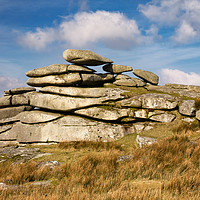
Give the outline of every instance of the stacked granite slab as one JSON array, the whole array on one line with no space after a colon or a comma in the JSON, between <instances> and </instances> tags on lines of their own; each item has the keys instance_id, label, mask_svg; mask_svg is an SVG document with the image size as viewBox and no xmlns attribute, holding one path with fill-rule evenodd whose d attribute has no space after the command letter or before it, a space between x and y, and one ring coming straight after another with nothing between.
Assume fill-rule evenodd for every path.
<instances>
[{"instance_id":1,"label":"stacked granite slab","mask_svg":"<svg viewBox=\"0 0 200 200\"><path fill-rule=\"evenodd\" d=\"M17 88L5 91L4 92L4 97L0 98L0 140L4 141L9 140L9 141L16 140L16 138L11 134L7 134L7 130L8 131L13 128L14 122L15 124L18 120L19 122L18 114L25 111L29 111L33 109L33 108L29 103L29 95L37 89L30 87L24 87L22 88Z\"/></svg>"},{"instance_id":2,"label":"stacked granite slab","mask_svg":"<svg viewBox=\"0 0 200 200\"><path fill-rule=\"evenodd\" d=\"M29 77L27 84L31 86L40 87L38 92L34 88L30 87L5 91L5 96L0 99L0 141L15 141L23 143L40 142L53 142L83 140L99 140L106 141L118 139L127 134L151 129L155 123L170 123L179 116L183 116L184 119L195 120L200 120L200 113L194 100L186 100L167 94L156 92L152 88L161 88L157 85L159 80L158 76L151 72L138 69L133 69L129 66L113 64L112 60L103 57L93 52L85 50L77 50L69 49L63 52L63 58L72 64L54 64L49 66L33 69L25 74ZM131 87L143 87L147 89L145 94L126 95ZM97 74L94 68L101 64L106 74ZM132 78L122 73L131 71L139 78ZM14 114L9 114L8 109L13 109ZM105 85L113 85L110 87L105 87ZM19 107L21 110L15 112ZM148 92L151 88L152 92Z\"/></svg>"}]
</instances>

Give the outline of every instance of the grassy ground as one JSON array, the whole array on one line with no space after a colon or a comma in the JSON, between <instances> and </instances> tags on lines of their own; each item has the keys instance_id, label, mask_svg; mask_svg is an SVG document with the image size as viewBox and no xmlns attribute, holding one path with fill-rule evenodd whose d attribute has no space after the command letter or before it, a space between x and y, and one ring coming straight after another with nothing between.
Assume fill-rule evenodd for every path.
<instances>
[{"instance_id":1,"label":"grassy ground","mask_svg":"<svg viewBox=\"0 0 200 200\"><path fill-rule=\"evenodd\" d=\"M53 200L70 199L78 200L91 199L120 200L129 199L158 200L162 199L167 200L171 199L192 200L200 199L200 142L199 123L196 122L190 125L180 121L175 121L174 124L166 125L158 125L152 130L140 134L142 135L156 137L158 142L150 146L146 146L141 149L137 147L135 140L136 134L129 135L115 142L104 143L100 142L64 142L56 145L39 146L41 152L52 153L51 155L31 160L25 163L16 163L11 160L0 163L0 182L6 183L7 185L14 186L18 185L20 187L11 187L5 190L0 190L0 199L27 199L31 200L36 199L49 199ZM51 161L53 160L59 161L60 165L53 168L52 169L48 166L39 167L38 163L45 161ZM30 185L37 181L45 181L46 179L52 182L48 185ZM131 155L130 159L118 162L118 158L125 155Z\"/></svg>"}]
</instances>

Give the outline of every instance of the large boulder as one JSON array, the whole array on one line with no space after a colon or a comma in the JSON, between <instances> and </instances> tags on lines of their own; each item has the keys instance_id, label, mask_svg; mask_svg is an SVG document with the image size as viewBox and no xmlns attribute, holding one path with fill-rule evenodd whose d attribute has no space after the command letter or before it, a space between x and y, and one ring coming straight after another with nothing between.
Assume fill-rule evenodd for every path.
<instances>
[{"instance_id":1,"label":"large boulder","mask_svg":"<svg viewBox=\"0 0 200 200\"><path fill-rule=\"evenodd\" d=\"M37 93L37 92L30 95L30 105L36 107L52 110L58 111L67 112L74 110L76 110L90 106L100 105L104 104L102 103L109 100L114 100L118 99L119 96L106 97L96 98L77 98L57 95L55 94Z\"/></svg>"},{"instance_id":2,"label":"large boulder","mask_svg":"<svg viewBox=\"0 0 200 200\"><path fill-rule=\"evenodd\" d=\"M104 65L103 68L104 71L109 72L115 74L119 74L125 72L132 71L132 67L123 65L111 64L106 64L108 65Z\"/></svg>"},{"instance_id":3,"label":"large boulder","mask_svg":"<svg viewBox=\"0 0 200 200\"><path fill-rule=\"evenodd\" d=\"M104 84L104 83L111 82L114 80L114 76L111 74L81 74L82 81L82 85L89 86L98 86L98 85L100 86Z\"/></svg>"},{"instance_id":4,"label":"large boulder","mask_svg":"<svg viewBox=\"0 0 200 200\"><path fill-rule=\"evenodd\" d=\"M28 124L16 123L10 131L11 131L17 135L17 141L22 142L55 142L68 141L91 140L97 140L106 141L118 139L126 135L134 132L134 127L119 125L93 121L79 117L75 116L70 116L68 115L54 121L49 122L45 123L35 124Z\"/></svg>"},{"instance_id":5,"label":"large boulder","mask_svg":"<svg viewBox=\"0 0 200 200\"><path fill-rule=\"evenodd\" d=\"M31 77L38 77L50 75L56 75L63 74L71 72L86 72L91 73L96 71L92 69L90 69L87 67L75 65L61 64L54 64L52 65L51 65L39 68L34 69L30 71L26 72L26 76Z\"/></svg>"},{"instance_id":6,"label":"large boulder","mask_svg":"<svg viewBox=\"0 0 200 200\"><path fill-rule=\"evenodd\" d=\"M179 112L184 115L191 116L195 116L195 110L196 112L195 105L195 100L183 100L179 106Z\"/></svg>"},{"instance_id":7,"label":"large boulder","mask_svg":"<svg viewBox=\"0 0 200 200\"><path fill-rule=\"evenodd\" d=\"M134 69L133 72L133 74L137 76L145 81L154 85L157 85L159 80L159 77L155 74L151 72L139 69Z\"/></svg>"},{"instance_id":8,"label":"large boulder","mask_svg":"<svg viewBox=\"0 0 200 200\"><path fill-rule=\"evenodd\" d=\"M51 85L66 86L70 86L81 82L81 78L79 74L80 73L71 73L67 74L57 75L52 75L41 77L31 78L27 80L27 84L31 86L41 87Z\"/></svg>"},{"instance_id":9,"label":"large boulder","mask_svg":"<svg viewBox=\"0 0 200 200\"><path fill-rule=\"evenodd\" d=\"M101 56L91 51L87 50L82 50L68 49L64 51L63 54L64 59L69 62L72 63L80 65L84 65L93 66L100 65L108 63L113 63L113 61L104 57Z\"/></svg>"},{"instance_id":10,"label":"large boulder","mask_svg":"<svg viewBox=\"0 0 200 200\"><path fill-rule=\"evenodd\" d=\"M123 93L127 92L128 91L117 88L101 88L103 87L96 88L92 88L70 87L62 87L52 86L48 86L40 89L40 92L47 93L57 94L74 97L82 97L95 98L102 97L113 98L117 99L124 98Z\"/></svg>"},{"instance_id":11,"label":"large boulder","mask_svg":"<svg viewBox=\"0 0 200 200\"><path fill-rule=\"evenodd\" d=\"M177 104L177 103L173 97L171 95L165 94L147 93L149 94L144 94L139 97L139 99L142 103L142 108L159 109L165 109L170 110L176 108Z\"/></svg>"}]
</instances>

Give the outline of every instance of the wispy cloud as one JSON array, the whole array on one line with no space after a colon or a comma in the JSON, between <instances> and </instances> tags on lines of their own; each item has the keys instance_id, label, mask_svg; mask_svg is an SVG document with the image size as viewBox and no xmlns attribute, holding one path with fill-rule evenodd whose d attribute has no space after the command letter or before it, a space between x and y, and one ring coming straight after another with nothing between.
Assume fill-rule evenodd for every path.
<instances>
[{"instance_id":1,"label":"wispy cloud","mask_svg":"<svg viewBox=\"0 0 200 200\"><path fill-rule=\"evenodd\" d=\"M145 16L151 21L158 24L159 26L170 27L174 28L175 32L172 38L176 42L182 44L191 43L200 41L200 36L199 38L200 32L200 1L198 0L153 0L145 4L140 4L139 7L140 12Z\"/></svg>"},{"instance_id":2,"label":"wispy cloud","mask_svg":"<svg viewBox=\"0 0 200 200\"><path fill-rule=\"evenodd\" d=\"M194 73L195 72L186 73L180 70L174 69L170 69L164 68L166 69L162 69L160 75L161 84L172 83L180 84L191 85L200 85L200 74Z\"/></svg>"},{"instance_id":3,"label":"wispy cloud","mask_svg":"<svg viewBox=\"0 0 200 200\"><path fill-rule=\"evenodd\" d=\"M55 28L37 28L35 32L27 32L21 35L19 39L19 43L25 47L34 48L38 50L45 48L49 44L55 41L67 44L67 45L72 47L81 48L88 47L88 45L99 43L99 42L108 47L116 49L125 49L136 46L143 42L143 38L137 24L135 20L129 19L121 13L117 12L98 11L94 12L80 12L76 14L72 17L65 17L64 21Z\"/></svg>"}]
</instances>

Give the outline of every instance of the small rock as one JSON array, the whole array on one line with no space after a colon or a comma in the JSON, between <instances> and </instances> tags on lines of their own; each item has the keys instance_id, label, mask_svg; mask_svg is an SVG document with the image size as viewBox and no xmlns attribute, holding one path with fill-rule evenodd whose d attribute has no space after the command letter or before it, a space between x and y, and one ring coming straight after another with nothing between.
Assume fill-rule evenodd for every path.
<instances>
[{"instance_id":1,"label":"small rock","mask_svg":"<svg viewBox=\"0 0 200 200\"><path fill-rule=\"evenodd\" d=\"M128 66L113 64L106 64L108 65L104 65L103 68L104 71L109 72L115 74L119 74L125 72L132 71L132 67Z\"/></svg>"},{"instance_id":2,"label":"small rock","mask_svg":"<svg viewBox=\"0 0 200 200\"><path fill-rule=\"evenodd\" d=\"M174 114L164 113L162 114L154 115L151 117L150 118L151 120L160 122L164 123L168 123L173 121L176 117Z\"/></svg>"},{"instance_id":3,"label":"small rock","mask_svg":"<svg viewBox=\"0 0 200 200\"><path fill-rule=\"evenodd\" d=\"M121 156L117 158L117 162L127 161L134 158L134 155L124 155L122 156Z\"/></svg>"},{"instance_id":4,"label":"small rock","mask_svg":"<svg viewBox=\"0 0 200 200\"><path fill-rule=\"evenodd\" d=\"M193 118L188 118L190 117L186 118L183 118L182 121L189 123L191 123L195 121L195 119Z\"/></svg>"},{"instance_id":5,"label":"small rock","mask_svg":"<svg viewBox=\"0 0 200 200\"><path fill-rule=\"evenodd\" d=\"M82 81L82 85L89 86L96 86L100 85L100 86L107 82L112 82L114 80L114 76L111 74L81 74Z\"/></svg>"},{"instance_id":6,"label":"small rock","mask_svg":"<svg viewBox=\"0 0 200 200\"><path fill-rule=\"evenodd\" d=\"M195 105L195 100L182 100L184 101L180 104L179 108L179 112L184 115L191 116L195 116L195 110L196 112Z\"/></svg>"},{"instance_id":7,"label":"small rock","mask_svg":"<svg viewBox=\"0 0 200 200\"><path fill-rule=\"evenodd\" d=\"M155 138L145 137L137 135L136 140L136 142L141 149L144 145L151 145L157 141Z\"/></svg>"}]
</instances>

